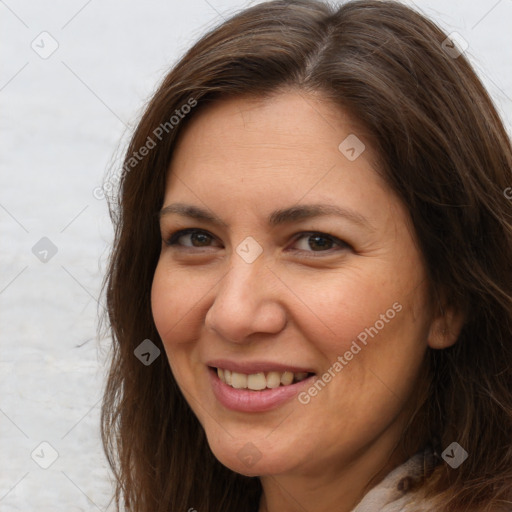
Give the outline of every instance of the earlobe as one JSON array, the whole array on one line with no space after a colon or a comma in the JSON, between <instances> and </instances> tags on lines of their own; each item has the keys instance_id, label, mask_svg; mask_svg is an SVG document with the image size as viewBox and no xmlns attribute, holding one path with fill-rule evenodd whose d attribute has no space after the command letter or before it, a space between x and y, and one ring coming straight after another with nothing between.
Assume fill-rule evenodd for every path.
<instances>
[{"instance_id":1,"label":"earlobe","mask_svg":"<svg viewBox=\"0 0 512 512\"><path fill-rule=\"evenodd\" d=\"M441 308L437 316L432 321L427 339L429 347L433 349L445 349L455 344L461 332L464 322L464 317L463 313L452 308L443 309Z\"/></svg>"}]
</instances>

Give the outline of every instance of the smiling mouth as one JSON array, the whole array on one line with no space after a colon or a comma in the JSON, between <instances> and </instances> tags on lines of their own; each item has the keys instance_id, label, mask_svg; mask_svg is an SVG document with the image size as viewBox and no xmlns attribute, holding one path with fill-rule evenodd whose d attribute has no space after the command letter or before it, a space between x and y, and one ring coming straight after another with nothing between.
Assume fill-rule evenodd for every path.
<instances>
[{"instance_id":1,"label":"smiling mouth","mask_svg":"<svg viewBox=\"0 0 512 512\"><path fill-rule=\"evenodd\" d=\"M245 389L253 391L261 391L267 389L274 389L280 387L288 386L302 381L315 374L313 373L284 371L284 372L273 371L267 372L260 372L252 374L247 374L231 371L226 369L210 367L217 375L222 382L235 389Z\"/></svg>"}]
</instances>

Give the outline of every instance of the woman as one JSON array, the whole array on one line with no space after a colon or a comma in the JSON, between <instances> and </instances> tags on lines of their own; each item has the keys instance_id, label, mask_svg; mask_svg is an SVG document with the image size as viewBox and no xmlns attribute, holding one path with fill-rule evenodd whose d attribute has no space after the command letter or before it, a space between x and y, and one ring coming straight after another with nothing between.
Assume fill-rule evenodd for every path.
<instances>
[{"instance_id":1,"label":"woman","mask_svg":"<svg viewBox=\"0 0 512 512\"><path fill-rule=\"evenodd\" d=\"M169 73L147 107L127 150L115 215L116 235L107 284L108 313L113 339L113 357L103 405L103 441L117 480L117 500L132 512L181 511L409 511L510 510L512 503L511 297L512 205L504 192L512 183L510 142L495 108L461 51L435 24L400 3L360 0L339 7L305 0L267 2L241 12L201 39Z\"/></svg>"}]
</instances>

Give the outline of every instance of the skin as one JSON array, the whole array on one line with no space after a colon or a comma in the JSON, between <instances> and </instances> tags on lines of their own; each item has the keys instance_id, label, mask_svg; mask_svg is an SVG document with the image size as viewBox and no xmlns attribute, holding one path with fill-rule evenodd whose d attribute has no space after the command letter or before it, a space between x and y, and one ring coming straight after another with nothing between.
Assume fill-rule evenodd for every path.
<instances>
[{"instance_id":1,"label":"skin","mask_svg":"<svg viewBox=\"0 0 512 512\"><path fill-rule=\"evenodd\" d=\"M395 449L400 440L427 347L442 348L455 342L457 332L448 315L438 317L429 300L425 268L405 208L375 170L376 157L357 122L319 96L289 89L266 99L243 97L216 102L196 115L181 135L171 163L163 207L180 202L204 208L222 219L224 226L171 213L161 217L162 249L152 288L152 313L177 383L204 428L213 453L224 465L239 473L260 477L264 491L259 511L350 511L370 488L407 457ZM278 361L312 368L321 377L350 347L357 335L372 325L397 302L402 308L306 406L294 398L275 410L259 413L233 412L223 407L215 398L208 379L206 361L214 358ZM351 210L366 220L362 223L334 215L319 216L270 227L266 221L272 211L299 204L328 204ZM337 147L350 134L356 134L367 147L355 161L350 162ZM248 235L255 239L264 251L253 263L247 263L235 250ZM174 232L189 227L208 232L209 236L183 235L173 246L166 243ZM248 443L262 457L250 467L237 453ZM326 233L350 245L330 243ZM311 231L325 234L319 240L307 234Z\"/></svg>"}]
</instances>

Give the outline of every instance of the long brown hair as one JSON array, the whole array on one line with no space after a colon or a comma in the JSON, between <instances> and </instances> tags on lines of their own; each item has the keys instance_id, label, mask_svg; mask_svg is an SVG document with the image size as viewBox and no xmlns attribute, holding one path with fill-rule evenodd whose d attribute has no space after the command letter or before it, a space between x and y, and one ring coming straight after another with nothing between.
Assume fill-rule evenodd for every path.
<instances>
[{"instance_id":1,"label":"long brown hair","mask_svg":"<svg viewBox=\"0 0 512 512\"><path fill-rule=\"evenodd\" d=\"M102 410L102 433L105 450L117 481L116 502L132 512L208 511L221 512L256 510L261 489L260 479L236 474L219 463L211 453L203 430L181 393L163 355L146 367L133 353L143 340L149 339L165 353L151 314L150 289L161 246L158 215L163 200L167 173L178 134L208 101L234 95L264 96L289 89L313 92L335 103L364 125L380 158L379 171L408 208L426 264L430 287L439 298L439 308L450 306L464 312L466 321L456 344L444 350L427 349L427 373L417 411L403 435L404 451L420 439L438 439L443 449L456 440L470 456L456 471L443 462L421 486L425 496L439 498L438 510L490 510L510 498L512 475L512 205L505 192L512 184L512 149L506 132L490 98L464 56L447 51L446 36L432 21L395 1L354 0L337 7L311 0L285 1L276 0L245 9L201 38L169 72L146 108L130 142L123 167L118 198L110 204L116 235L105 285L109 325L113 341L110 368Z\"/></svg>"}]
</instances>

